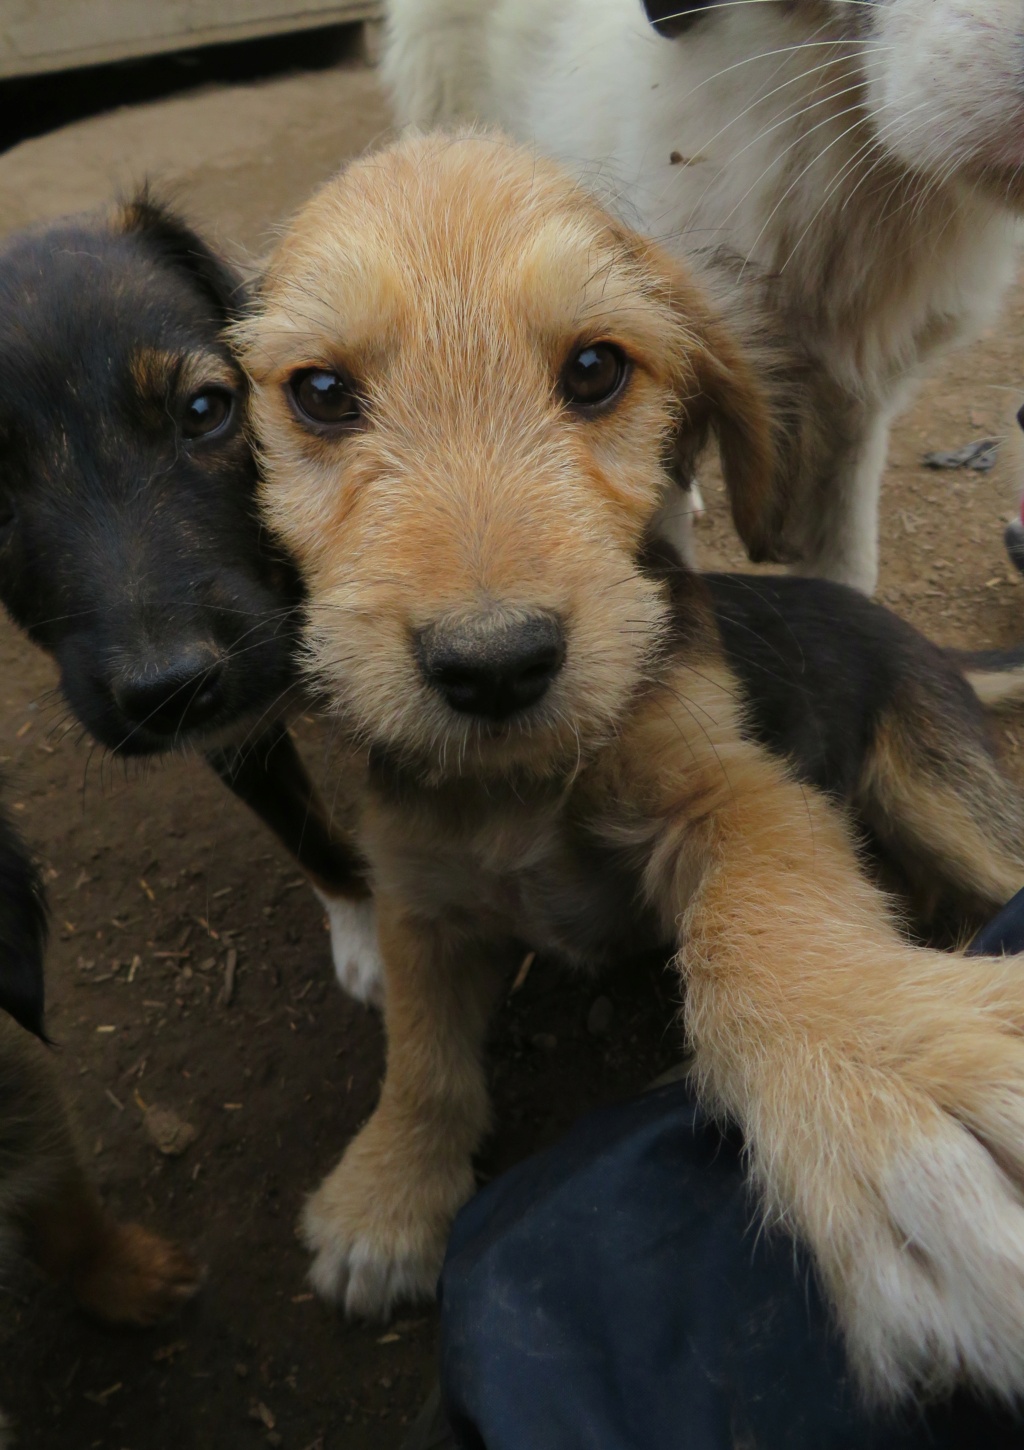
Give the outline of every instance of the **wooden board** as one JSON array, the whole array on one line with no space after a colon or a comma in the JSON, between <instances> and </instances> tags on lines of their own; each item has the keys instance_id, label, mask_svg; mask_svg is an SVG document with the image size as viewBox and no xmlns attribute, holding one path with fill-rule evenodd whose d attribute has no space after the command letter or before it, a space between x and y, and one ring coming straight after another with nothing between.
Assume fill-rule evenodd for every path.
<instances>
[{"instance_id":1,"label":"wooden board","mask_svg":"<svg viewBox=\"0 0 1024 1450\"><path fill-rule=\"evenodd\" d=\"M206 45L377 17L381 9L377 0L0 0L0 77L54 71Z\"/></svg>"}]
</instances>

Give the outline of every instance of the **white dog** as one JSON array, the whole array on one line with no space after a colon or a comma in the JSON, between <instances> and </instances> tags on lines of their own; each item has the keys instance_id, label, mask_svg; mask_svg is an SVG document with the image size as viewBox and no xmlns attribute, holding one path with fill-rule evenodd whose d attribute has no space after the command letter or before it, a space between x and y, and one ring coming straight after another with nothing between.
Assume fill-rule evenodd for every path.
<instances>
[{"instance_id":1,"label":"white dog","mask_svg":"<svg viewBox=\"0 0 1024 1450\"><path fill-rule=\"evenodd\" d=\"M1024 207L1024 0L736 0L681 4L669 38L657 32L635 0L389 0L385 74L402 120L423 124L473 115L500 124L568 164L629 221L697 260L741 336L761 352L761 372L774 398L780 446L777 490L770 513L744 535L752 557L793 559L804 570L873 590L877 574L877 503L891 417L904 405L912 382L944 348L969 336L990 318L1014 270L1015 213Z\"/></svg>"}]
</instances>

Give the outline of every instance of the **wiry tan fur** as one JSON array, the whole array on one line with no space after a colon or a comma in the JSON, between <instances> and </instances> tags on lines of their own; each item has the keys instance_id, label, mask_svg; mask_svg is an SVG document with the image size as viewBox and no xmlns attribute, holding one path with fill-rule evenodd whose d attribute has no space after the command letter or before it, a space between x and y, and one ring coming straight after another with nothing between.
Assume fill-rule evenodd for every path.
<instances>
[{"instance_id":1,"label":"wiry tan fur","mask_svg":"<svg viewBox=\"0 0 1024 1450\"><path fill-rule=\"evenodd\" d=\"M399 1296L432 1292L451 1216L473 1189L471 1157L490 1121L482 1052L490 1008L525 944L580 966L660 943L676 950L685 1019L705 1097L742 1124L767 1212L811 1246L864 1384L883 1397L966 1379L1007 1396L1024 1388L1024 973L1015 961L962 958L908 945L883 895L864 877L844 814L746 736L740 687L726 665L700 578L683 574L671 593L643 552L674 456L716 428L739 510L771 467L764 407L692 282L666 256L616 225L548 163L493 136L414 139L352 165L306 205L272 259L256 314L239 329L266 472L262 504L300 562L309 588L308 665L348 740L370 750L360 838L374 875L385 978L388 1067L379 1107L308 1205L303 1221L317 1289L355 1311L384 1312ZM443 621L483 631L540 608L564 621L567 658L543 700L502 723L454 713L420 671L416 632ZM1001 894L1008 857L988 871L967 859L979 835L942 830L913 788L900 803L938 882ZM624 349L634 370L614 406L582 417L561 402L558 377L577 348L603 339ZM289 402L289 381L306 366L343 371L363 399L363 423L340 433L309 427ZM894 738L863 786L887 801L923 763Z\"/></svg>"}]
</instances>

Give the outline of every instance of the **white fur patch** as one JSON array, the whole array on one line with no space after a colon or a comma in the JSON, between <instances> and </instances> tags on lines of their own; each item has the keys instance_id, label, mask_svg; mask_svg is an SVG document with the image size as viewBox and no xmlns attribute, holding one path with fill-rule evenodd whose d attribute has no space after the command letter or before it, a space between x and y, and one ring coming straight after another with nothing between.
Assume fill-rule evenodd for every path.
<instances>
[{"instance_id":1,"label":"white fur patch","mask_svg":"<svg viewBox=\"0 0 1024 1450\"><path fill-rule=\"evenodd\" d=\"M685 564L692 568L698 567L693 534L694 524L703 519L705 512L704 500L697 483L693 481L688 489L682 489L675 484L653 520L654 531L671 544Z\"/></svg>"},{"instance_id":2,"label":"white fur patch","mask_svg":"<svg viewBox=\"0 0 1024 1450\"><path fill-rule=\"evenodd\" d=\"M383 1002L384 989L383 970L377 936L373 899L355 901L345 898L332 898L314 888L327 914L330 927L332 955L337 979L344 990L357 1001L369 1006L380 1007Z\"/></svg>"},{"instance_id":3,"label":"white fur patch","mask_svg":"<svg viewBox=\"0 0 1024 1450\"><path fill-rule=\"evenodd\" d=\"M1013 1399L1024 1380L1024 1216L1019 1188L976 1139L956 1124L948 1123L941 1130L912 1142L892 1166L883 1188L891 1231L864 1238L849 1266L849 1299L843 1303L851 1350L868 1384L884 1393L905 1388L908 1374L940 1384L952 1384L964 1374L998 1395ZM1004 1150L1016 1169L1020 1155L1011 1145Z\"/></svg>"}]
</instances>

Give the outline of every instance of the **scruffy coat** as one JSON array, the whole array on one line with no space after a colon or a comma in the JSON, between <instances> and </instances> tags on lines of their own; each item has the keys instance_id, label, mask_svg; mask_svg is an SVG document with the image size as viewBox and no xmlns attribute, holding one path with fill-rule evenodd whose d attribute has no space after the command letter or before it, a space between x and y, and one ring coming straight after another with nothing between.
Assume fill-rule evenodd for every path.
<instances>
[{"instance_id":1,"label":"scruffy coat","mask_svg":"<svg viewBox=\"0 0 1024 1450\"><path fill-rule=\"evenodd\" d=\"M490 1120L482 1051L490 1011L526 947L585 969L638 946L663 945L676 953L685 1024L705 1097L743 1125L765 1212L811 1246L865 1383L885 1395L965 1377L1007 1395L1024 1384L1024 975L1015 961L972 959L908 945L883 894L864 876L846 814L764 743L716 619L715 588L667 559L649 540L672 460L715 429L738 514L757 506L771 472L771 429L752 375L691 279L664 253L611 219L551 165L495 136L437 136L409 141L353 164L303 208L270 262L256 313L238 329L265 471L262 504L302 568L308 591L308 670L333 707L338 734L370 755L359 843L372 864L386 983L387 1073L377 1110L307 1207L304 1222L319 1290L365 1312L432 1290L450 1218L473 1188L471 1158ZM942 694L925 707L912 679L906 708L895 685L862 761L865 786L898 818L902 851L928 867L933 883L999 903L1024 879L1020 836L986 830L1004 783L972 735L942 734ZM500 717L457 707L424 653L439 634L488 646L542 616L565 642L540 698ZM575 363L596 347L622 362L616 386L595 407L572 392ZM898 731L918 711L933 721L946 760L923 730Z\"/></svg>"}]
</instances>

